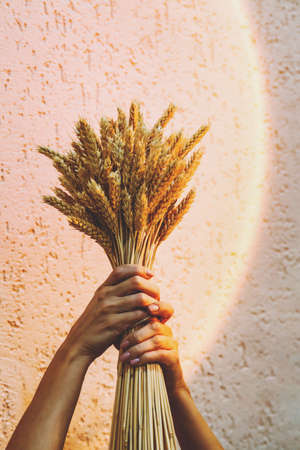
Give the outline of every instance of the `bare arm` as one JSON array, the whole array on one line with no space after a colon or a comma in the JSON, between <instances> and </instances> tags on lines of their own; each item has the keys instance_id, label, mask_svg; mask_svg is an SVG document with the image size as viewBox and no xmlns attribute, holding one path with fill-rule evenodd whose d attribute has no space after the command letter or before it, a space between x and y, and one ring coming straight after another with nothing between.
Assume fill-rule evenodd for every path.
<instances>
[{"instance_id":1,"label":"bare arm","mask_svg":"<svg viewBox=\"0 0 300 450\"><path fill-rule=\"evenodd\" d=\"M57 351L45 373L31 402L17 426L5 450L59 450L63 448L68 428L76 406L84 378L89 366L93 360L102 354L109 346L118 342L120 334L140 320L154 313L147 307L159 299L159 292L156 285L151 282L143 267L129 264L120 266L112 271L108 278L96 291L92 299L82 314L72 327L66 339ZM144 292L143 296L136 291Z\"/></svg>"},{"instance_id":2,"label":"bare arm","mask_svg":"<svg viewBox=\"0 0 300 450\"><path fill-rule=\"evenodd\" d=\"M176 434L182 450L188 450L192 448L196 450L218 450L223 448L202 416L196 406L192 398L188 387L186 386L169 393L169 400L173 418Z\"/></svg>"},{"instance_id":3,"label":"bare arm","mask_svg":"<svg viewBox=\"0 0 300 450\"><path fill-rule=\"evenodd\" d=\"M78 398L85 375L89 365L89 360L84 357L77 357L72 351L72 349L63 344L58 350L45 373L29 406L20 421L7 446L7 450L15 450L20 449L27 450L54 450L63 448L66 435Z\"/></svg>"},{"instance_id":4,"label":"bare arm","mask_svg":"<svg viewBox=\"0 0 300 450\"><path fill-rule=\"evenodd\" d=\"M189 390L184 380L178 353L178 344L173 338L171 329L166 325L156 321L153 322L130 334L123 339L121 345L120 360L129 362L133 365L138 358L138 365L150 362L157 362L161 364L163 371L176 434L177 438L182 450L222 450L223 448L214 434L198 410L192 398Z\"/></svg>"}]
</instances>

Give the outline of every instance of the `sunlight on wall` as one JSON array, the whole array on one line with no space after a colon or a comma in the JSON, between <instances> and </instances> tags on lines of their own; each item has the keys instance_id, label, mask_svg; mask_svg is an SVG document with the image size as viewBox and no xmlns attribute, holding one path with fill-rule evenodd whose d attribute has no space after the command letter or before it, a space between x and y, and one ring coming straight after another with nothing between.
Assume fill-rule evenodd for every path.
<instances>
[{"instance_id":1,"label":"sunlight on wall","mask_svg":"<svg viewBox=\"0 0 300 450\"><path fill-rule=\"evenodd\" d=\"M184 333L183 352L188 360L185 364L185 369L193 365L193 360L198 360L208 353L223 325L229 317L237 299L239 290L255 252L259 232L257 225L264 203L264 176L267 162L264 126L264 114L263 81L258 57L253 44L254 39L241 2L234 0L223 18L226 41L224 45L226 66L220 84L224 105L229 104L232 108L225 117L215 112L211 114L212 127L204 141L206 154L199 170L202 174L196 175L199 201L195 202L183 223L174 234L183 238L184 242L173 244L173 255L183 272L174 274L172 279L181 280L185 289L177 294L182 301L177 306L183 325ZM168 266L168 256L161 250L158 257L163 268ZM161 274L162 278L168 278L168 272L162 269ZM190 272L184 265L192 260ZM184 254L183 245L190 253ZM213 138L217 134L225 139ZM187 226L189 233L183 233ZM202 255L206 259L201 263ZM203 238L207 235L207 243ZM224 150L218 150L221 145ZM217 14L222 15L221 9ZM211 51L216 52L215 46Z\"/></svg>"},{"instance_id":2,"label":"sunlight on wall","mask_svg":"<svg viewBox=\"0 0 300 450\"><path fill-rule=\"evenodd\" d=\"M154 267L155 281L160 285L162 297L176 308L170 323L179 342L185 373L192 378L192 370L200 370L199 362L211 349L239 299L238 293L259 242L257 222L263 208L264 178L267 161L265 150L263 80L250 26L240 1L203 1L172 0L165 2L101 2L60 2L59 8L51 2L18 2L14 0L5 4L5 25L2 32L6 47L4 68L5 82L0 85L3 100L2 119L5 128L2 144L5 167L2 172L3 190L1 211L3 244L7 255L3 271L3 314L2 377L5 385L3 405L7 405L0 438L5 440L32 397L42 374L65 335L86 306L95 290L111 271L106 255L91 239L70 228L65 217L49 206L42 204L41 196L50 192L50 187L57 184L57 173L46 158L34 151L38 145L48 145L55 150L65 152L73 139L73 126L79 114L87 118L96 129L101 115L116 117L117 105L127 112L133 97L140 101L146 124L150 127L171 101L179 108L166 131L166 135L182 128L187 137L209 120L212 127L203 140L205 153L192 183L196 187L197 195L192 208L158 251ZM109 436L112 407L115 390L117 352L112 348L91 367L73 419L65 448L105 448Z\"/></svg>"}]
</instances>

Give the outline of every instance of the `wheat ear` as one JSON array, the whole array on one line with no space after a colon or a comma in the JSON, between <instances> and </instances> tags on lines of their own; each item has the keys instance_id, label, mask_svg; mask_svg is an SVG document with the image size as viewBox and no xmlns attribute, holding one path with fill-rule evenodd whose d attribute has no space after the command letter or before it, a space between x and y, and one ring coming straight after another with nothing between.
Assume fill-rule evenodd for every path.
<instances>
[{"instance_id":1,"label":"wheat ear","mask_svg":"<svg viewBox=\"0 0 300 450\"><path fill-rule=\"evenodd\" d=\"M95 201L101 215L107 226L111 231L113 233L118 234L118 224L117 217L111 206L110 202L107 197L102 187L93 179L88 182L87 187L88 191L91 195Z\"/></svg>"},{"instance_id":2,"label":"wheat ear","mask_svg":"<svg viewBox=\"0 0 300 450\"><path fill-rule=\"evenodd\" d=\"M146 152L147 156L149 154L152 143L152 142L155 138L156 134L162 130L173 116L176 109L175 105L171 103L170 103L167 109L154 125L153 127L150 131L148 135L146 147Z\"/></svg>"},{"instance_id":3,"label":"wheat ear","mask_svg":"<svg viewBox=\"0 0 300 450\"><path fill-rule=\"evenodd\" d=\"M186 164L184 169L175 179L172 185L171 185L162 199L158 204L155 209L151 211L148 217L148 224L156 225L162 219L172 203L178 198L190 180L199 164L203 153L199 150L194 153L190 159Z\"/></svg>"},{"instance_id":4,"label":"wheat ear","mask_svg":"<svg viewBox=\"0 0 300 450\"><path fill-rule=\"evenodd\" d=\"M105 249L107 253L112 254L112 249L111 236L101 229L97 227L83 219L78 218L74 216L68 216L68 220L71 226L83 232L89 236L93 239Z\"/></svg>"},{"instance_id":5,"label":"wheat ear","mask_svg":"<svg viewBox=\"0 0 300 450\"><path fill-rule=\"evenodd\" d=\"M160 176L161 172L161 167L158 163L162 153L163 148L162 137L163 134L162 131L157 131L154 136L152 140L147 142L146 147L147 170L146 175L146 181L149 186L152 184L152 180L156 173Z\"/></svg>"},{"instance_id":6,"label":"wheat ear","mask_svg":"<svg viewBox=\"0 0 300 450\"><path fill-rule=\"evenodd\" d=\"M93 156L98 154L100 145L99 140L97 136L92 128L89 124L86 119L80 118L76 125L76 133L78 137L85 154L89 157L93 157ZM99 157L100 160L100 154Z\"/></svg>"},{"instance_id":7,"label":"wheat ear","mask_svg":"<svg viewBox=\"0 0 300 450\"><path fill-rule=\"evenodd\" d=\"M118 129L121 135L123 135L127 126L127 122L126 115L123 111L123 110L118 107L117 109L118 113L118 117L117 122Z\"/></svg>"},{"instance_id":8,"label":"wheat ear","mask_svg":"<svg viewBox=\"0 0 300 450\"><path fill-rule=\"evenodd\" d=\"M138 121L138 107L136 102L135 101L131 103L130 109L129 113L130 113L129 121L129 125L132 126L132 127L134 131L137 127Z\"/></svg>"},{"instance_id":9,"label":"wheat ear","mask_svg":"<svg viewBox=\"0 0 300 450\"><path fill-rule=\"evenodd\" d=\"M170 103L168 107L161 117L158 120L154 126L155 130L156 129L158 128L163 129L172 118L173 117L176 110L176 106L174 104Z\"/></svg>"},{"instance_id":10,"label":"wheat ear","mask_svg":"<svg viewBox=\"0 0 300 450\"><path fill-rule=\"evenodd\" d=\"M125 137L125 143L123 163L122 162L121 173L122 183L124 187L128 190L130 189L130 181L131 177L133 160L134 156L134 136L132 127L130 127L126 130Z\"/></svg>"},{"instance_id":11,"label":"wheat ear","mask_svg":"<svg viewBox=\"0 0 300 450\"><path fill-rule=\"evenodd\" d=\"M38 150L39 153L43 154L49 158L53 160L56 158L60 159L63 163L64 162L66 161L66 157L63 155L59 153L54 151L48 147L42 146L38 146L37 150Z\"/></svg>"},{"instance_id":12,"label":"wheat ear","mask_svg":"<svg viewBox=\"0 0 300 450\"><path fill-rule=\"evenodd\" d=\"M185 165L184 161L178 160L177 159L171 163L167 169L163 172L163 176L161 177L161 181L154 187L149 198L149 208L151 211L155 209L167 191L174 179L185 169Z\"/></svg>"},{"instance_id":13,"label":"wheat ear","mask_svg":"<svg viewBox=\"0 0 300 450\"><path fill-rule=\"evenodd\" d=\"M133 221L132 204L132 200L130 195L128 192L126 187L125 186L121 192L121 206L124 219L127 226L130 231L133 231Z\"/></svg>"},{"instance_id":14,"label":"wheat ear","mask_svg":"<svg viewBox=\"0 0 300 450\"><path fill-rule=\"evenodd\" d=\"M196 194L194 189L191 189L188 193L185 198L182 199L178 206L172 209L167 213L161 226L159 234L158 243L159 244L167 238L173 230L178 224L189 209L191 205L194 200Z\"/></svg>"},{"instance_id":15,"label":"wheat ear","mask_svg":"<svg viewBox=\"0 0 300 450\"><path fill-rule=\"evenodd\" d=\"M73 215L79 217L84 217L85 215L85 208L77 204L70 205L70 204L54 196L47 196L45 195L42 197L44 202L54 207L64 214L65 215Z\"/></svg>"},{"instance_id":16,"label":"wheat ear","mask_svg":"<svg viewBox=\"0 0 300 450\"><path fill-rule=\"evenodd\" d=\"M187 142L183 148L179 151L178 156L178 157L183 158L189 153L202 138L208 131L210 127L210 125L206 125L201 127L200 127Z\"/></svg>"},{"instance_id":17,"label":"wheat ear","mask_svg":"<svg viewBox=\"0 0 300 450\"><path fill-rule=\"evenodd\" d=\"M141 231L142 229L146 227L147 222L148 208L148 202L146 192L146 186L145 181L140 187L136 197L135 207L134 222L135 231Z\"/></svg>"},{"instance_id":18,"label":"wheat ear","mask_svg":"<svg viewBox=\"0 0 300 450\"><path fill-rule=\"evenodd\" d=\"M109 141L108 143L109 137L110 137L114 136L115 132L115 128L113 122L109 119L102 117L100 120L100 140L102 151L102 158L104 159L110 154L110 150Z\"/></svg>"},{"instance_id":19,"label":"wheat ear","mask_svg":"<svg viewBox=\"0 0 300 450\"><path fill-rule=\"evenodd\" d=\"M63 190L62 189L58 187L54 187L53 189L52 187L53 192L57 195L56 196L65 202L70 205L74 204L75 201L73 197L72 197Z\"/></svg>"},{"instance_id":20,"label":"wheat ear","mask_svg":"<svg viewBox=\"0 0 300 450\"><path fill-rule=\"evenodd\" d=\"M119 171L115 171L117 172L111 172L108 178L109 188L109 197L111 204L112 208L116 213L118 212L120 207L121 189L121 179Z\"/></svg>"},{"instance_id":21,"label":"wheat ear","mask_svg":"<svg viewBox=\"0 0 300 450\"><path fill-rule=\"evenodd\" d=\"M135 155L132 162L132 171L130 181L130 189L129 191L133 199L134 199L140 186L144 179L146 167L145 166L145 146L143 141L137 141L135 149Z\"/></svg>"}]
</instances>

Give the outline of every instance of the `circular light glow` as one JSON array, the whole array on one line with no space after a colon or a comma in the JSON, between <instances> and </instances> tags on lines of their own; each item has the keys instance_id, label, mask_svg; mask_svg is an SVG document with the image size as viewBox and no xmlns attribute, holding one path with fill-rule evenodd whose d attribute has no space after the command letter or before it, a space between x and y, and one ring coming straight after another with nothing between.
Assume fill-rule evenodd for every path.
<instances>
[{"instance_id":1,"label":"circular light glow","mask_svg":"<svg viewBox=\"0 0 300 450\"><path fill-rule=\"evenodd\" d=\"M180 335L184 335L181 347L185 366L192 365L194 359L199 361L211 348L221 327L230 316L233 307L238 297L238 293L255 250L258 234L258 224L263 204L263 184L267 160L265 149L263 81L250 27L240 1L226 2L226 12L222 10L222 5L215 1L210 7L214 12L225 36L221 43L221 33L211 45L211 51L219 69L212 76L213 80L208 90L214 90L216 101L209 99L212 126L208 134L204 139L206 151L203 159L195 176L197 195L196 201L182 222L168 239L177 264L171 275L169 271L168 256L161 250L158 256L162 279L175 279L177 288L182 283L183 287L182 291L173 293L180 300L175 306L176 313L180 314L175 332L180 341ZM168 298L172 293L172 281L166 281L167 285L164 298ZM199 118L196 116L194 130L199 126ZM195 105L203 112L203 105Z\"/></svg>"},{"instance_id":2,"label":"circular light glow","mask_svg":"<svg viewBox=\"0 0 300 450\"><path fill-rule=\"evenodd\" d=\"M265 107L263 92L263 80L260 70L259 58L255 47L249 22L241 1L233 0L232 5L233 12L237 18L236 24L244 52L244 56L247 60L249 71L247 80L247 87L251 101L246 115L241 112L241 122L245 122L250 131L251 136L247 147L252 149L247 156L251 163L246 170L236 174L249 186L244 190L243 200L240 204L242 208L240 214L240 221L232 226L236 233L237 240L235 244L237 251L232 251L223 256L223 264L224 270L221 277L222 283L217 292L218 298L218 303L211 302L207 311L209 327L204 347L208 352L215 340L216 335L224 323L223 319L228 316L236 301L248 268L254 256L258 237L258 223L264 205L264 193L263 189L265 172L267 162L266 145L266 135L264 127ZM241 73L241 81L245 74Z\"/></svg>"}]
</instances>

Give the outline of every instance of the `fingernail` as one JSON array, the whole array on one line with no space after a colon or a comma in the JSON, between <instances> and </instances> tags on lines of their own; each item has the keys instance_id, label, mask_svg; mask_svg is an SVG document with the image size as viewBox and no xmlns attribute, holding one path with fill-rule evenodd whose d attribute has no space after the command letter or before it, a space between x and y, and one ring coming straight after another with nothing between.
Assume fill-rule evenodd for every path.
<instances>
[{"instance_id":1,"label":"fingernail","mask_svg":"<svg viewBox=\"0 0 300 450\"><path fill-rule=\"evenodd\" d=\"M136 364L141 361L140 360L139 358L138 358L136 358L130 361L131 366L132 365Z\"/></svg>"},{"instance_id":2,"label":"fingernail","mask_svg":"<svg viewBox=\"0 0 300 450\"><path fill-rule=\"evenodd\" d=\"M156 304L150 304L149 306L148 304L148 309L152 312L157 311L159 308L160 307Z\"/></svg>"},{"instance_id":3,"label":"fingernail","mask_svg":"<svg viewBox=\"0 0 300 450\"><path fill-rule=\"evenodd\" d=\"M128 352L123 353L120 357L120 361L124 362L124 361L130 357L130 353Z\"/></svg>"},{"instance_id":4,"label":"fingernail","mask_svg":"<svg viewBox=\"0 0 300 450\"><path fill-rule=\"evenodd\" d=\"M148 269L147 268L146 273L147 275L152 277L153 275L154 277L154 273L152 272Z\"/></svg>"},{"instance_id":5,"label":"fingernail","mask_svg":"<svg viewBox=\"0 0 300 450\"><path fill-rule=\"evenodd\" d=\"M129 341L127 340L126 340L122 342L120 346L120 348L124 348L128 346L129 345Z\"/></svg>"}]
</instances>

